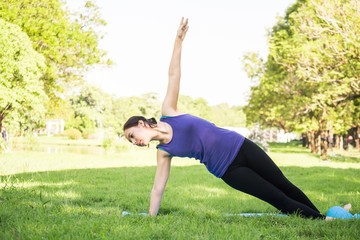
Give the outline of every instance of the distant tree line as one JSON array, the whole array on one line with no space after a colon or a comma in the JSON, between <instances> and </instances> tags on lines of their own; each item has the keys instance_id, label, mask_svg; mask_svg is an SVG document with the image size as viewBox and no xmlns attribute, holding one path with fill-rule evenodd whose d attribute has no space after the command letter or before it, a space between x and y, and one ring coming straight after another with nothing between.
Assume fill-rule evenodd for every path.
<instances>
[{"instance_id":1,"label":"distant tree line","mask_svg":"<svg viewBox=\"0 0 360 240\"><path fill-rule=\"evenodd\" d=\"M116 134L123 135L122 127L129 117L136 115L141 115L149 118L154 117L158 120L161 116L161 102L156 93L150 93L139 96L127 97L117 97L107 93L97 87L90 85L85 85L79 93L69 97L69 101L67 101L66 110L62 112L62 116L59 115L58 117L65 119L65 125L67 129L73 128L78 129L81 133L95 132L96 128L110 129ZM221 104L214 106L209 106L205 99L200 98L194 99L190 97L181 95L179 99L179 107L180 111L202 117L220 126L245 127L246 118L241 106L230 106L226 104Z\"/></svg>"},{"instance_id":2,"label":"distant tree line","mask_svg":"<svg viewBox=\"0 0 360 240\"><path fill-rule=\"evenodd\" d=\"M275 127L281 128L288 132L293 131L303 132L309 147L313 153L319 153L326 160L329 141L335 141L332 146L340 146L340 142L345 143L349 135L353 135L355 148L359 148L360 121L360 27L360 2L356 0L325 1L321 0L299 0L287 9L285 14L269 32L269 53L266 60L262 59L255 52L244 55L243 61L245 69L255 83L251 90L249 103L245 110L248 122L259 122L262 126Z\"/></svg>"}]
</instances>

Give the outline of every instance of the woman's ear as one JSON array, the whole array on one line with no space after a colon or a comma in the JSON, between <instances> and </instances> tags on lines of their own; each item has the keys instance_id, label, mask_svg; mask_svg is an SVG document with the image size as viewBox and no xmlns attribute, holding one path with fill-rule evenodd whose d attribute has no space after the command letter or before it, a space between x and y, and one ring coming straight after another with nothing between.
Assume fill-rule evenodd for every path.
<instances>
[{"instance_id":1,"label":"woman's ear","mask_svg":"<svg viewBox=\"0 0 360 240\"><path fill-rule=\"evenodd\" d=\"M138 122L138 126L140 127L144 127L145 125L144 121L140 120Z\"/></svg>"}]
</instances>

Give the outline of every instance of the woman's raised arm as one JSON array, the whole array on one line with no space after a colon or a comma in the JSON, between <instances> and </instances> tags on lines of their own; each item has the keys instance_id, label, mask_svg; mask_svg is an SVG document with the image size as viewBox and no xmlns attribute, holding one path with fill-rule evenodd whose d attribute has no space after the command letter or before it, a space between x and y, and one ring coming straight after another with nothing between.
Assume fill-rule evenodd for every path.
<instances>
[{"instance_id":1,"label":"woman's raised arm","mask_svg":"<svg viewBox=\"0 0 360 240\"><path fill-rule=\"evenodd\" d=\"M162 115L175 116L179 114L177 109L177 105L180 87L181 69L181 59L182 43L186 35L188 28L188 18L184 22L184 18L182 17L180 25L178 29L171 60L169 68L169 75L167 92L164 100L162 106Z\"/></svg>"}]
</instances>

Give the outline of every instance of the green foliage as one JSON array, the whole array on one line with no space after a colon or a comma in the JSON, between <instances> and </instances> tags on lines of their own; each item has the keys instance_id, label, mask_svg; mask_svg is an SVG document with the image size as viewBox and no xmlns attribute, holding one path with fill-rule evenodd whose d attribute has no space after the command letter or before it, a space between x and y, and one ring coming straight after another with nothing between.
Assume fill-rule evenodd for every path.
<instances>
[{"instance_id":1,"label":"green foliage","mask_svg":"<svg viewBox=\"0 0 360 240\"><path fill-rule=\"evenodd\" d=\"M114 127L118 130L117 133L122 133L122 129L123 125L131 116L138 115L144 116L148 118L153 117L159 119L161 116L161 103L156 93L149 93L141 96L125 97L117 98L113 100L112 111L114 114L114 119L109 118L109 123L112 122Z\"/></svg>"},{"instance_id":2,"label":"green foliage","mask_svg":"<svg viewBox=\"0 0 360 240\"><path fill-rule=\"evenodd\" d=\"M118 135L122 135L122 131L123 125L131 116L138 115L144 116L148 118L153 117L159 119L161 116L161 103L156 93L150 93L139 96L129 97L123 97L117 98L94 86L89 85L85 85L81 90L79 94L72 96L69 101L74 115L71 121L66 122L66 128L75 128L84 133L87 129L104 128L109 130ZM226 104L220 104L216 106L209 106L207 102L202 98L194 99L188 96L181 95L179 99L179 107L180 111L198 116L206 119L214 123L219 126L245 127L246 116L243 112L242 107L236 106L230 107Z\"/></svg>"},{"instance_id":3,"label":"green foliage","mask_svg":"<svg viewBox=\"0 0 360 240\"><path fill-rule=\"evenodd\" d=\"M74 115L74 111L72 107L70 102L66 99L59 99L56 101L51 101L45 102L46 109L52 109L51 112L49 111L46 112L46 117L49 119L63 119L65 123L67 128L71 128L75 124Z\"/></svg>"},{"instance_id":4,"label":"green foliage","mask_svg":"<svg viewBox=\"0 0 360 240\"><path fill-rule=\"evenodd\" d=\"M78 129L83 132L86 129L95 129L95 127L100 127L104 117L102 113L104 112L105 108L108 104L109 96L99 89L91 86L84 86L79 94L70 99L71 105L73 109L74 113L75 121L71 123L71 126Z\"/></svg>"},{"instance_id":5,"label":"green foliage","mask_svg":"<svg viewBox=\"0 0 360 240\"><path fill-rule=\"evenodd\" d=\"M102 145L106 151L110 152L125 152L129 150L132 146L124 137L120 138L113 136L106 135L103 139L103 145Z\"/></svg>"},{"instance_id":6,"label":"green foliage","mask_svg":"<svg viewBox=\"0 0 360 240\"><path fill-rule=\"evenodd\" d=\"M211 109L206 100L202 98L192 99L191 97L187 96L180 95L179 100L178 107L182 112L192 114L205 119L209 119L211 115Z\"/></svg>"},{"instance_id":7,"label":"green foliage","mask_svg":"<svg viewBox=\"0 0 360 240\"><path fill-rule=\"evenodd\" d=\"M112 129L116 134L120 134L122 131L122 126L129 117L133 115L139 115L152 116L149 114L157 114L158 110L155 110L155 107L158 107L159 103L157 102L156 95L150 94L139 97L121 98L117 98L94 86L86 85L81 89L80 94L71 97L70 101L74 114L74 119L66 125L70 127L76 128L83 132L86 129L93 129L102 127L106 129Z\"/></svg>"},{"instance_id":8,"label":"green foliage","mask_svg":"<svg viewBox=\"0 0 360 240\"><path fill-rule=\"evenodd\" d=\"M263 74L264 70L264 65L263 60L258 54L250 52L244 54L242 61L244 68L244 69L249 77L250 78L255 81Z\"/></svg>"},{"instance_id":9,"label":"green foliage","mask_svg":"<svg viewBox=\"0 0 360 240\"><path fill-rule=\"evenodd\" d=\"M238 106L234 106L230 107L225 103L221 104L219 104L211 107L210 112L211 110L211 115L208 120L221 127L245 127L246 125L246 116L243 110L243 107Z\"/></svg>"},{"instance_id":10,"label":"green foliage","mask_svg":"<svg viewBox=\"0 0 360 240\"><path fill-rule=\"evenodd\" d=\"M50 114L55 114L59 108L51 108L52 105L61 105L61 100L58 96L60 91L61 92L83 82L82 77L85 70L91 65L105 63L105 52L98 47L98 41L101 36L95 30L106 24L99 16L98 7L91 1L86 1L85 6L82 13L71 13L65 6L63 0L21 0L17 1L11 0L5 0L0 2L0 18L17 25L29 36L34 48L45 57L46 65L41 78L45 86L45 90L51 103L48 107Z\"/></svg>"},{"instance_id":11,"label":"green foliage","mask_svg":"<svg viewBox=\"0 0 360 240\"><path fill-rule=\"evenodd\" d=\"M106 150L110 150L114 144L114 138L107 136L106 135L103 139L103 146Z\"/></svg>"},{"instance_id":12,"label":"green foliage","mask_svg":"<svg viewBox=\"0 0 360 240\"><path fill-rule=\"evenodd\" d=\"M40 125L44 115L45 111L43 103L47 98L43 89L44 87L43 82L39 80L45 67L44 61L44 57L38 53L32 48L32 44L28 36L17 26L0 19L0 126L6 116L8 122L13 121L19 122L21 129L30 128L34 125Z\"/></svg>"},{"instance_id":13,"label":"green foliage","mask_svg":"<svg viewBox=\"0 0 360 240\"><path fill-rule=\"evenodd\" d=\"M68 137L69 139L76 140L80 139L82 136L81 132L77 129L72 128L70 129L69 129L65 131L64 131L63 135Z\"/></svg>"},{"instance_id":14,"label":"green foliage","mask_svg":"<svg viewBox=\"0 0 360 240\"><path fill-rule=\"evenodd\" d=\"M253 54L244 55L244 64L250 77L256 78L259 84L253 87L249 104L245 109L248 122L258 122L264 126L275 126L289 131L324 130L333 129L335 133L345 132L354 125L359 124L360 72L360 41L358 41L360 18L359 8L360 4L358 0L343 1L330 1L325 4L320 0L304 1L300 0L288 9L284 18L280 19L269 34L269 53L266 63L263 62Z\"/></svg>"},{"instance_id":15,"label":"green foliage","mask_svg":"<svg viewBox=\"0 0 360 240\"><path fill-rule=\"evenodd\" d=\"M188 96L180 95L179 100L179 110L182 112L191 114L205 119L219 126L245 127L246 117L243 111L242 107L238 106L229 107L229 105L225 103L213 106L209 106L205 99L200 98L194 99Z\"/></svg>"}]
</instances>

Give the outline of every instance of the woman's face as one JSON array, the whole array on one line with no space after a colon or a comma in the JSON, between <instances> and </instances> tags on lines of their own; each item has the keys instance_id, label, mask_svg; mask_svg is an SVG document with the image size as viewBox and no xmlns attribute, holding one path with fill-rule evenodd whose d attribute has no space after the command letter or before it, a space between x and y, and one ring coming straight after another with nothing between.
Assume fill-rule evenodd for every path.
<instances>
[{"instance_id":1,"label":"woman's face","mask_svg":"<svg viewBox=\"0 0 360 240\"><path fill-rule=\"evenodd\" d=\"M148 126L144 124L144 122L140 120L137 126L132 127L125 130L125 137L133 144L139 146L148 146L151 140L151 134L150 136L151 127Z\"/></svg>"}]
</instances>

